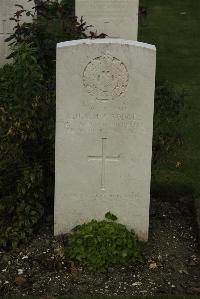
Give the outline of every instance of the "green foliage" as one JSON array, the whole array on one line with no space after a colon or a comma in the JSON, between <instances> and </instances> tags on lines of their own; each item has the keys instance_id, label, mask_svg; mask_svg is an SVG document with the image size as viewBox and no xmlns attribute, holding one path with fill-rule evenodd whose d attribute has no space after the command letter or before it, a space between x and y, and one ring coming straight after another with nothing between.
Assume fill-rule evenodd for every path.
<instances>
[{"instance_id":1,"label":"green foliage","mask_svg":"<svg viewBox=\"0 0 200 299\"><path fill-rule=\"evenodd\" d=\"M173 85L168 82L156 82L155 98L154 121L153 151L153 169L155 170L162 165L167 162L170 153L175 150L182 145L183 141L183 137L181 133L180 126L180 122L184 106L185 98L186 94L184 90L177 90Z\"/></svg>"},{"instance_id":2,"label":"green foliage","mask_svg":"<svg viewBox=\"0 0 200 299\"><path fill-rule=\"evenodd\" d=\"M111 212L107 212L105 215L105 217L106 219L114 221L117 220L117 217L113 214Z\"/></svg>"},{"instance_id":3,"label":"green foliage","mask_svg":"<svg viewBox=\"0 0 200 299\"><path fill-rule=\"evenodd\" d=\"M133 231L128 231L124 225L114 222L105 220L101 221L92 220L91 222L82 225L75 228L73 234L69 236L69 246L67 249L67 255L75 261L79 262L81 265L85 266L91 270L96 271L106 271L110 266L121 264L125 264L130 261L134 262L140 258L139 250L136 236ZM109 212L105 215L111 215L116 219L118 218Z\"/></svg>"},{"instance_id":4,"label":"green foliage","mask_svg":"<svg viewBox=\"0 0 200 299\"><path fill-rule=\"evenodd\" d=\"M69 1L62 1L62 3L36 0L34 13L37 17L33 23L20 24L20 17L23 13L32 14L20 6L14 17L16 23L15 32L7 39L11 44L12 52L10 56L14 60L9 64L0 69L0 153L0 246L17 246L19 242L27 239L32 233L43 216L53 210L54 178L55 103L55 65L56 43L65 40L84 37L84 24L78 23L69 10Z\"/></svg>"},{"instance_id":5,"label":"green foliage","mask_svg":"<svg viewBox=\"0 0 200 299\"><path fill-rule=\"evenodd\" d=\"M31 44L21 43L14 48L16 54L13 63L5 66L0 71L0 132L1 140L0 149L1 153L0 166L0 246L16 246L20 240L24 240L32 232L33 228L41 218L48 200L52 202L53 186L54 175L53 170L54 166L53 159L54 149L55 91L47 89L47 83L44 79L42 70L34 55L36 50Z\"/></svg>"},{"instance_id":6,"label":"green foliage","mask_svg":"<svg viewBox=\"0 0 200 299\"><path fill-rule=\"evenodd\" d=\"M14 33L8 38L5 40L13 44L17 44L22 42L31 43L36 49L36 54L37 60L40 65L47 74L48 76L50 70L55 68L56 50L56 45L58 42L75 39L85 38L86 36L85 32L86 26L82 19L78 21L74 14L73 4L71 0L64 0L59 3L59 1L39 0L35 0L33 4L33 11L27 11L22 8L19 8L15 15L14 20L16 24ZM34 22L20 24L20 17L25 14L32 15L34 19ZM15 51L9 56L11 57L15 56Z\"/></svg>"}]
</instances>

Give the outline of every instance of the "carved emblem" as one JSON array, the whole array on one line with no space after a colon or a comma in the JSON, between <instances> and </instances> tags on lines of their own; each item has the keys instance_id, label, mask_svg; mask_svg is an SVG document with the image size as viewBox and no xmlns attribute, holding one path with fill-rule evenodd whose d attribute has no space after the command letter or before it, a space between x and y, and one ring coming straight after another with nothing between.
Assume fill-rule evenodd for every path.
<instances>
[{"instance_id":1,"label":"carved emblem","mask_svg":"<svg viewBox=\"0 0 200 299\"><path fill-rule=\"evenodd\" d=\"M125 91L127 87L129 78L128 72L123 62L109 54L105 54L105 55L95 58L88 63L84 70L83 75L83 84L87 90L90 95L95 96L99 100L111 100L116 98L122 95Z\"/></svg>"}]
</instances>

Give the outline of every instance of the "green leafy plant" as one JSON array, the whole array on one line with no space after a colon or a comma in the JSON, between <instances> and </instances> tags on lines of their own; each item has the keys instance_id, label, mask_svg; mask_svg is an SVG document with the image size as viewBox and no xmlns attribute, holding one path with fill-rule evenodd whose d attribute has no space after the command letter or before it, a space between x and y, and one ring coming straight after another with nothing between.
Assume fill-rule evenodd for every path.
<instances>
[{"instance_id":1,"label":"green leafy plant","mask_svg":"<svg viewBox=\"0 0 200 299\"><path fill-rule=\"evenodd\" d=\"M85 31L87 27L83 19L78 20L74 14L73 1L69 0L56 1L42 0L30 0L33 4L33 9L30 11L25 10L21 4L13 18L14 23L15 21L14 33L9 36L6 41L13 45L24 42L29 44L32 43L36 50L36 57L38 62L43 69L43 70L49 77L49 72L55 71L56 49L56 44L63 41L75 39L86 38ZM32 15L33 19L33 22L19 22L23 15ZM14 57L16 53L13 50L8 58Z\"/></svg>"},{"instance_id":2,"label":"green leafy plant","mask_svg":"<svg viewBox=\"0 0 200 299\"><path fill-rule=\"evenodd\" d=\"M60 1L36 0L33 3L33 11L27 11L20 5L16 6L18 10L14 15L13 19L16 24L14 32L7 40L11 46L10 64L5 65L0 71L0 156L0 247L15 247L22 241L26 241L38 226L44 216L53 213L54 183L55 102L55 77L56 43L66 40L84 38L85 25L82 21L78 22L73 13L71 0ZM23 14L34 16L33 22L20 23L20 19Z\"/></svg>"},{"instance_id":3,"label":"green leafy plant","mask_svg":"<svg viewBox=\"0 0 200 299\"><path fill-rule=\"evenodd\" d=\"M90 222L77 227L73 230L73 234L69 235L69 243L67 248L66 253L70 258L93 271L106 271L110 267L114 265L125 264L130 261L134 262L140 259L140 256L137 238L134 232L127 230L126 226L115 222L111 219L117 220L117 217L109 212L105 216L111 220L105 220L99 221L93 220Z\"/></svg>"},{"instance_id":4,"label":"green leafy plant","mask_svg":"<svg viewBox=\"0 0 200 299\"><path fill-rule=\"evenodd\" d=\"M47 88L47 84L44 78L42 70L35 57L36 50L33 45L22 42L14 47L15 55L13 63L0 70L0 132L1 140L0 149L1 153L0 166L0 246L17 246L20 241L24 240L32 233L35 226L39 221L43 215L48 201L52 201L54 173L54 166L53 160L54 152L54 129L55 111L54 107L55 99L55 93Z\"/></svg>"},{"instance_id":5,"label":"green leafy plant","mask_svg":"<svg viewBox=\"0 0 200 299\"><path fill-rule=\"evenodd\" d=\"M109 211L109 212L106 213L105 216L106 219L114 221L117 220L117 217Z\"/></svg>"}]
</instances>

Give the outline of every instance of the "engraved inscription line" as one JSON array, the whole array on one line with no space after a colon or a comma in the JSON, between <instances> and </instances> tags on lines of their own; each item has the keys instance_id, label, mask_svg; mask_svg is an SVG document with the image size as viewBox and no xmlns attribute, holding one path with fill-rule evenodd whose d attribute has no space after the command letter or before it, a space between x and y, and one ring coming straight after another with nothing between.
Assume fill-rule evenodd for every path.
<instances>
[{"instance_id":1,"label":"engraved inscription line","mask_svg":"<svg viewBox=\"0 0 200 299\"><path fill-rule=\"evenodd\" d=\"M88 161L101 161L101 190L105 190L106 180L106 161L114 162L118 162L120 158L120 155L114 156L107 156L106 153L106 142L107 138L102 138L102 155L100 156L96 156L94 155L88 156Z\"/></svg>"}]
</instances>

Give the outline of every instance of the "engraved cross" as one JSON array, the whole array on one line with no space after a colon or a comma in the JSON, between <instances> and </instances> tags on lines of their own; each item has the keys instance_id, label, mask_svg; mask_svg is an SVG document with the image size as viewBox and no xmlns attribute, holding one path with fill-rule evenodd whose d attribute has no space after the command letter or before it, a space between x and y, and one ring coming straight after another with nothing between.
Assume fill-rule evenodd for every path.
<instances>
[{"instance_id":1,"label":"engraved cross","mask_svg":"<svg viewBox=\"0 0 200 299\"><path fill-rule=\"evenodd\" d=\"M101 161L101 190L105 190L106 172L106 161L114 162L118 162L120 158L120 155L116 156L107 156L106 153L106 142L107 138L102 138L102 152L101 156L97 156L93 155L94 156L88 156L88 161Z\"/></svg>"}]
</instances>

